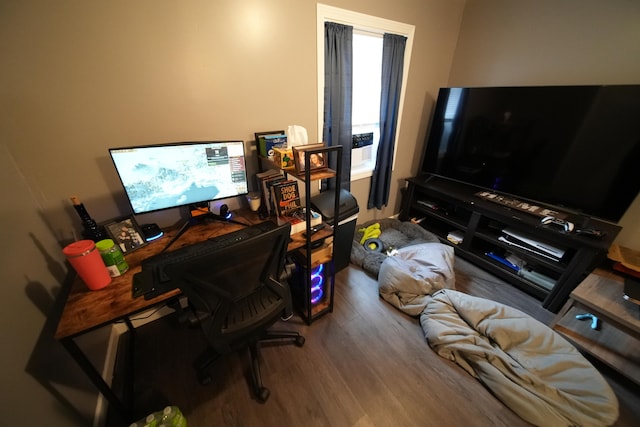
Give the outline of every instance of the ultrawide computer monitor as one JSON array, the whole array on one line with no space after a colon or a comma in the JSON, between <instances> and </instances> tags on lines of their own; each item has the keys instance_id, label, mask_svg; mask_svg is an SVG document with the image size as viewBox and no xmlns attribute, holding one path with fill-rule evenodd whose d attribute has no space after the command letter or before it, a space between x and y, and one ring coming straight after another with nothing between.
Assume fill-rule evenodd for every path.
<instances>
[{"instance_id":1,"label":"ultrawide computer monitor","mask_svg":"<svg viewBox=\"0 0 640 427\"><path fill-rule=\"evenodd\" d=\"M140 214L247 194L248 186L244 147L243 141L197 141L132 147L110 148L109 152L134 214Z\"/></svg>"}]
</instances>

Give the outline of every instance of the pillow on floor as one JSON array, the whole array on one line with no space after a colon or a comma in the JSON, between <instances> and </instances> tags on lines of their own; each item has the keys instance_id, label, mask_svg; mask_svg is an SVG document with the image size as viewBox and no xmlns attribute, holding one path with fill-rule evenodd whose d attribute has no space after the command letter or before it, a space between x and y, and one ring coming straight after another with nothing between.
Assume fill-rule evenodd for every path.
<instances>
[{"instance_id":1,"label":"pillow on floor","mask_svg":"<svg viewBox=\"0 0 640 427\"><path fill-rule=\"evenodd\" d=\"M387 257L381 265L378 278L378 286L381 297L397 308L412 316L419 316L424 309L431 295L441 289L447 288L453 289L455 280L453 268L454 260L454 248L440 243L424 243L410 246L399 249L396 255Z\"/></svg>"},{"instance_id":2,"label":"pillow on floor","mask_svg":"<svg viewBox=\"0 0 640 427\"><path fill-rule=\"evenodd\" d=\"M388 219L372 220L356 226L356 230L351 250L350 259L351 263L360 267L373 277L377 279L381 265L388 256L383 252L374 252L366 250L360 242L363 235L362 229L376 223L380 224L381 233L379 237L385 248L393 247L397 249L421 243L436 242L440 242L436 235L426 230L419 225L409 222L405 222L395 219L386 218Z\"/></svg>"}]
</instances>

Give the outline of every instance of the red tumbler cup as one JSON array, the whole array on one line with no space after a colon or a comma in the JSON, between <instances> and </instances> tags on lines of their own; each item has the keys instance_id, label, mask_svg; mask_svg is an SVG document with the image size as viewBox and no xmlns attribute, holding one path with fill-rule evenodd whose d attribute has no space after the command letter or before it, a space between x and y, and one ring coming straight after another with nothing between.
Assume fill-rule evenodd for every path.
<instances>
[{"instance_id":1,"label":"red tumbler cup","mask_svg":"<svg viewBox=\"0 0 640 427\"><path fill-rule=\"evenodd\" d=\"M101 289L111 283L112 279L93 241L89 240L81 240L70 244L63 249L63 252L74 269L90 290L96 290Z\"/></svg>"}]
</instances>

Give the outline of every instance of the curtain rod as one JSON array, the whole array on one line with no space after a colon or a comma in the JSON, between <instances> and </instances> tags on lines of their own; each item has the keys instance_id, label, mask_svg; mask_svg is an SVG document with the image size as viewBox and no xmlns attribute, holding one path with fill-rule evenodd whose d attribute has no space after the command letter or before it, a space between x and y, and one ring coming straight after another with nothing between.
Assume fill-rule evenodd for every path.
<instances>
[{"instance_id":1,"label":"curtain rod","mask_svg":"<svg viewBox=\"0 0 640 427\"><path fill-rule=\"evenodd\" d=\"M341 22L338 20L326 20L323 22L331 22L339 24L353 27L353 28L355 32L366 33L379 36L383 36L386 32L387 31L381 30L372 29L361 27L356 26L349 22Z\"/></svg>"}]
</instances>

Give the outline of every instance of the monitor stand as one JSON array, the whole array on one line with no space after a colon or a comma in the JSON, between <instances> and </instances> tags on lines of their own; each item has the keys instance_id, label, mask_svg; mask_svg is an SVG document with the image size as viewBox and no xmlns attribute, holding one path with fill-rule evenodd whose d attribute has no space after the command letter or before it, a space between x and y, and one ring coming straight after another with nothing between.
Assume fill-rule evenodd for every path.
<instances>
[{"instance_id":1,"label":"monitor stand","mask_svg":"<svg viewBox=\"0 0 640 427\"><path fill-rule=\"evenodd\" d=\"M249 226L249 224L237 221L231 218L231 213L229 212L227 216L223 216L215 214L211 211L204 213L200 214L196 217L192 217L187 220L176 234L167 244L161 251L161 253L165 251L183 234L188 230L190 226L207 219L225 222L233 223L245 226Z\"/></svg>"}]
</instances>

